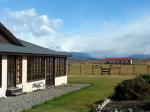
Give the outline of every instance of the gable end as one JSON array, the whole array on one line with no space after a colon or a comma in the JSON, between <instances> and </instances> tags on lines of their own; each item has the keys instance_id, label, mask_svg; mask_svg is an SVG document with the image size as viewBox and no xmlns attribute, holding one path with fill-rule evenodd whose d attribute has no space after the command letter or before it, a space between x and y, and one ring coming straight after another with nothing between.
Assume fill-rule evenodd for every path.
<instances>
[{"instance_id":1,"label":"gable end","mask_svg":"<svg viewBox=\"0 0 150 112\"><path fill-rule=\"evenodd\" d=\"M23 46L19 40L5 27L1 22L0 25L0 39L1 37L0 41L4 43L12 43L19 46Z\"/></svg>"}]
</instances>

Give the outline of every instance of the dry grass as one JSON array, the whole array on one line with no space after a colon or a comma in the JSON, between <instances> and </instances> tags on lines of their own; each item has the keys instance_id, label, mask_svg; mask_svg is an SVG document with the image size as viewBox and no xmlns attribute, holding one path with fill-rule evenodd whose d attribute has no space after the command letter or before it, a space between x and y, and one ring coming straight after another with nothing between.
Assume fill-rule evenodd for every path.
<instances>
[{"instance_id":1,"label":"dry grass","mask_svg":"<svg viewBox=\"0 0 150 112\"><path fill-rule=\"evenodd\" d=\"M91 74L96 75L101 75L101 65L103 68L107 68L111 66L108 64L103 64L99 63L95 64L99 66L96 67L93 67L94 64L92 63L73 63L69 64L69 66L68 73L72 75L93 75ZM112 67L111 70L111 75L133 75L148 74L150 73L150 67L147 67L149 66L145 64L141 64L125 65L116 65L114 64L110 67ZM121 69L118 68L121 67Z\"/></svg>"}]
</instances>

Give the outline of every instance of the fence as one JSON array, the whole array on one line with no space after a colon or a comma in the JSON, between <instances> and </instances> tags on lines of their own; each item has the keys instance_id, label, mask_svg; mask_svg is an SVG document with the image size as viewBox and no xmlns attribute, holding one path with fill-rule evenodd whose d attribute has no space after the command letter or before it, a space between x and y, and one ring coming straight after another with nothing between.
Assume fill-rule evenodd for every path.
<instances>
[{"instance_id":1,"label":"fence","mask_svg":"<svg viewBox=\"0 0 150 112\"><path fill-rule=\"evenodd\" d=\"M68 65L68 74L71 75L76 75L74 74L79 75L106 75L104 74L113 75L133 75L148 74L150 73L150 66L148 65L136 64L138 65L133 64L135 65L117 65L101 64L95 64L87 63L89 64L77 63L71 63L69 64Z\"/></svg>"}]
</instances>

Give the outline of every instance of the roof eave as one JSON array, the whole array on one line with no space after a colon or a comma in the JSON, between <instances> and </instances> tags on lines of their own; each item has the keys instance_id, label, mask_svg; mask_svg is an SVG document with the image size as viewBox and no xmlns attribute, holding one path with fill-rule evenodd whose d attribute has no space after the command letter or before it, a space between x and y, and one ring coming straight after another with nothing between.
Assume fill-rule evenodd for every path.
<instances>
[{"instance_id":1,"label":"roof eave","mask_svg":"<svg viewBox=\"0 0 150 112\"><path fill-rule=\"evenodd\" d=\"M70 57L68 55L64 55L52 54L39 54L29 53L25 53L11 52L0 52L1 55L16 55L29 56L45 56L58 57Z\"/></svg>"}]
</instances>

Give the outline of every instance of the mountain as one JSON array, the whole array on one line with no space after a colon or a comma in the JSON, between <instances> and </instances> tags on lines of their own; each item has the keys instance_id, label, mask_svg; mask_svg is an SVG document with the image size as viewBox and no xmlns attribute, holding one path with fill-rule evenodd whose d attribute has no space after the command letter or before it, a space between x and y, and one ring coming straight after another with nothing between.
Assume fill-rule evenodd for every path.
<instances>
[{"instance_id":1,"label":"mountain","mask_svg":"<svg viewBox=\"0 0 150 112\"><path fill-rule=\"evenodd\" d=\"M87 53L83 52L70 52L68 53L72 56L67 59L72 60L96 60L98 59L91 56ZM150 59L150 55L140 54L136 54L128 56L129 58L138 59Z\"/></svg>"},{"instance_id":2,"label":"mountain","mask_svg":"<svg viewBox=\"0 0 150 112\"><path fill-rule=\"evenodd\" d=\"M82 52L70 52L68 53L72 56L68 58L70 59L68 60L91 60L96 58L91 57L88 53Z\"/></svg>"},{"instance_id":3,"label":"mountain","mask_svg":"<svg viewBox=\"0 0 150 112\"><path fill-rule=\"evenodd\" d=\"M150 55L140 54L137 54L129 56L130 58L141 59L150 59Z\"/></svg>"}]
</instances>

